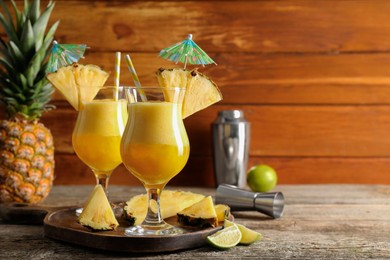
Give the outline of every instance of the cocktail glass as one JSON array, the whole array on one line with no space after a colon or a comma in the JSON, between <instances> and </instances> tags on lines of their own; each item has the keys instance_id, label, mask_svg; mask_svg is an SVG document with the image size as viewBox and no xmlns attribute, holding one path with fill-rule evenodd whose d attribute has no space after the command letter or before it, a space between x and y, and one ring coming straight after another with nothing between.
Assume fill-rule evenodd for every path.
<instances>
[{"instance_id":1,"label":"cocktail glass","mask_svg":"<svg viewBox=\"0 0 390 260\"><path fill-rule=\"evenodd\" d=\"M72 141L73 147L78 157L91 169L95 176L97 184L101 184L106 192L110 176L115 168L122 162L120 154L120 146L121 138L125 128L128 116L127 111L127 102L124 94L123 87L103 87L98 92L95 98L89 102L81 102L75 127L72 136ZM83 100L81 97L79 100Z\"/></svg>"},{"instance_id":2,"label":"cocktail glass","mask_svg":"<svg viewBox=\"0 0 390 260\"><path fill-rule=\"evenodd\" d=\"M125 235L170 235L182 233L182 230L167 223L161 218L160 203L160 193L168 182L184 168L189 156L189 142L182 118L182 100L186 89L177 88L143 87L141 88L126 88L125 92L129 103L128 108L129 120L122 138L121 147L121 154L123 163L130 172L141 181L147 192L148 198L148 208L145 220L138 226L130 227L125 230Z\"/></svg>"}]
</instances>

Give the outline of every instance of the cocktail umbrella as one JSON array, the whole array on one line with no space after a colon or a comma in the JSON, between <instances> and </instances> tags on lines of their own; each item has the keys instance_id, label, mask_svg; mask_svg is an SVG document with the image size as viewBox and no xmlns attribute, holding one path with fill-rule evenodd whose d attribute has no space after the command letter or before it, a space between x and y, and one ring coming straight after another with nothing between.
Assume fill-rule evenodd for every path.
<instances>
[{"instance_id":1,"label":"cocktail umbrella","mask_svg":"<svg viewBox=\"0 0 390 260\"><path fill-rule=\"evenodd\" d=\"M199 65L199 64L203 66L209 64L213 64L211 63L217 64L202 50L192 39L192 34L189 34L187 39L177 43L171 46L160 51L159 56L169 60L173 61L177 64L179 61L184 63L184 68L186 68L187 63L192 64Z\"/></svg>"},{"instance_id":2,"label":"cocktail umbrella","mask_svg":"<svg viewBox=\"0 0 390 260\"><path fill-rule=\"evenodd\" d=\"M47 73L56 71L61 67L69 65L75 62L78 62L80 58L83 58L84 53L87 47L85 44L58 44L58 42L57 41L53 41L53 45L46 71Z\"/></svg>"}]
</instances>

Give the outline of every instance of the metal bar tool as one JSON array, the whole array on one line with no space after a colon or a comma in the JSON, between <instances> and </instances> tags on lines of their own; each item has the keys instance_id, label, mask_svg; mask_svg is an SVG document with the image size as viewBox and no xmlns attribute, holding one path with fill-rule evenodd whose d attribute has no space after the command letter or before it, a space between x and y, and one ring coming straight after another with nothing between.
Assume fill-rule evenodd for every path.
<instances>
[{"instance_id":1,"label":"metal bar tool","mask_svg":"<svg viewBox=\"0 0 390 260\"><path fill-rule=\"evenodd\" d=\"M229 206L232 211L247 211L256 210L266 215L270 216L274 218L279 218L283 215L284 207L284 197L281 192L277 192L257 193L241 189L233 185L225 184L220 184L216 190L215 203L220 204L225 204Z\"/></svg>"}]
</instances>

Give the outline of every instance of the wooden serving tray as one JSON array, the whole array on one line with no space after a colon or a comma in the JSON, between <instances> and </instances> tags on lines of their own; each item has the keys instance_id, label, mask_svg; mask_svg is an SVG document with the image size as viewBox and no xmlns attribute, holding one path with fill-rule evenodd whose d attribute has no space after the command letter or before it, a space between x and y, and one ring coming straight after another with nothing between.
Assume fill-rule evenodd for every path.
<instances>
[{"instance_id":1,"label":"wooden serving tray","mask_svg":"<svg viewBox=\"0 0 390 260\"><path fill-rule=\"evenodd\" d=\"M49 213L61 209L69 208L69 206L60 206L46 205L32 204L24 203L13 202L9 203L0 203L0 219L5 222L14 224L35 225L42 225L45 217Z\"/></svg>"},{"instance_id":2,"label":"wooden serving tray","mask_svg":"<svg viewBox=\"0 0 390 260\"><path fill-rule=\"evenodd\" d=\"M114 231L95 231L83 226L77 222L77 217L75 213L76 207L74 208L62 209L49 213L44 220L44 235L50 238L74 244L97 249L120 252L147 253L155 253L168 252L199 247L206 245L206 237L222 229L222 225L215 228L199 229L183 229L186 231L182 234L176 235L148 236L125 236L124 231L127 226L125 223L120 223L120 226ZM175 217L164 220L172 225L179 226Z\"/></svg>"}]
</instances>

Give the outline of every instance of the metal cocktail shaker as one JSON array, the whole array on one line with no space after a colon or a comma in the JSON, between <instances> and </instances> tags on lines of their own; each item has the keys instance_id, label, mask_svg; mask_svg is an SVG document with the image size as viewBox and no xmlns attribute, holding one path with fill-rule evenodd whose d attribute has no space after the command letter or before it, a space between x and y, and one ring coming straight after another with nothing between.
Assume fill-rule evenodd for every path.
<instances>
[{"instance_id":1,"label":"metal cocktail shaker","mask_svg":"<svg viewBox=\"0 0 390 260\"><path fill-rule=\"evenodd\" d=\"M246 187L246 173L247 169L250 140L250 123L245 119L243 110L225 110L223 111L219 111L217 119L212 123L213 141L213 148L214 170L216 181L216 185L223 184L230 184L242 188Z\"/></svg>"}]
</instances>

